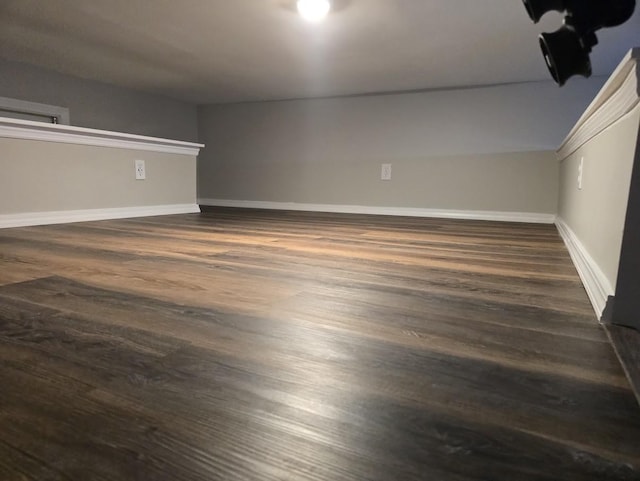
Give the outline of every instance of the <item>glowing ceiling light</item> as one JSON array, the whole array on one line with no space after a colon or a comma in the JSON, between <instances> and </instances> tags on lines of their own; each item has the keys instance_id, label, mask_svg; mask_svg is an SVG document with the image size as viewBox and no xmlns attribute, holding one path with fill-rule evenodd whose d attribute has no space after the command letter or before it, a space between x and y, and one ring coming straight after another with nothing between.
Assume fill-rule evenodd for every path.
<instances>
[{"instance_id":1,"label":"glowing ceiling light","mask_svg":"<svg viewBox=\"0 0 640 481\"><path fill-rule=\"evenodd\" d=\"M297 9L301 16L306 20L316 22L323 20L329 12L330 8L330 4L329 0L297 0Z\"/></svg>"}]
</instances>

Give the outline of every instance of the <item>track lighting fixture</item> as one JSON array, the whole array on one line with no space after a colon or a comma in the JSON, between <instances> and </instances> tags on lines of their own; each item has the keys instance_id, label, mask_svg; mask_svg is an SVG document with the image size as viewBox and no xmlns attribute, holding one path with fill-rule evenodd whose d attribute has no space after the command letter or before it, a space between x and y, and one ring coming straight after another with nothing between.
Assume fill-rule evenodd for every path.
<instances>
[{"instance_id":1,"label":"track lighting fixture","mask_svg":"<svg viewBox=\"0 0 640 481\"><path fill-rule=\"evenodd\" d=\"M561 86L573 75L591 76L592 71L590 57L591 50L598 42L596 31L602 28L618 26L626 22L633 14L635 7L635 0L522 0L532 22L536 23L549 11L565 12L564 25L554 33L542 33L539 37L540 46L548 68L554 80Z\"/></svg>"}]
</instances>

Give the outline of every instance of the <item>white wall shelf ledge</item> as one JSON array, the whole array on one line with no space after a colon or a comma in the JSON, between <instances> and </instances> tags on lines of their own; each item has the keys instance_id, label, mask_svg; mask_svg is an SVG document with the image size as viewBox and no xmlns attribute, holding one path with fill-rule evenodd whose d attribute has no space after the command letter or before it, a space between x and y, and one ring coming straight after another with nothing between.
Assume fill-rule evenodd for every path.
<instances>
[{"instance_id":1,"label":"white wall shelf ledge","mask_svg":"<svg viewBox=\"0 0 640 481\"><path fill-rule=\"evenodd\" d=\"M194 156L198 155L204 144L123 133L79 127L30 121L0 117L0 138L11 138L94 146L126 149Z\"/></svg>"},{"instance_id":2,"label":"white wall shelf ledge","mask_svg":"<svg viewBox=\"0 0 640 481\"><path fill-rule=\"evenodd\" d=\"M640 89L639 72L637 66L640 55L640 48L633 48L627 54L573 128L557 151L558 159L562 160L566 158L599 134L631 112L640 101Z\"/></svg>"}]
</instances>

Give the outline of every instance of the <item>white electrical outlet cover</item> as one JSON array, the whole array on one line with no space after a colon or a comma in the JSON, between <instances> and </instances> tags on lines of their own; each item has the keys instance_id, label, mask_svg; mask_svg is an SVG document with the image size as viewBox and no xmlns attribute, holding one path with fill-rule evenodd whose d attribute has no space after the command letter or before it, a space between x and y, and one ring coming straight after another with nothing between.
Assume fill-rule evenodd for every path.
<instances>
[{"instance_id":1,"label":"white electrical outlet cover","mask_svg":"<svg viewBox=\"0 0 640 481\"><path fill-rule=\"evenodd\" d=\"M578 177L577 182L579 191L580 190L582 190L583 184L584 163L584 157L581 157L578 170Z\"/></svg>"},{"instance_id":2,"label":"white electrical outlet cover","mask_svg":"<svg viewBox=\"0 0 640 481\"><path fill-rule=\"evenodd\" d=\"M392 165L390 164L382 164L381 169L381 180L391 180L392 174Z\"/></svg>"},{"instance_id":3,"label":"white electrical outlet cover","mask_svg":"<svg viewBox=\"0 0 640 481\"><path fill-rule=\"evenodd\" d=\"M136 180L145 180L146 178L146 174L145 161L143 160L135 160L135 176Z\"/></svg>"}]
</instances>

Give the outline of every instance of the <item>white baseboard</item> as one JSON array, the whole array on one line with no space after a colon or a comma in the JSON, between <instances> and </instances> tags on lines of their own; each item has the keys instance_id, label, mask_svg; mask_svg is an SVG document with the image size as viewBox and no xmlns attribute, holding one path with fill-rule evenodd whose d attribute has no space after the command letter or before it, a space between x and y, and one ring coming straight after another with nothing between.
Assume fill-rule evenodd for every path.
<instances>
[{"instance_id":1,"label":"white baseboard","mask_svg":"<svg viewBox=\"0 0 640 481\"><path fill-rule=\"evenodd\" d=\"M0 228L5 228L68 223L103 220L178 214L193 213L199 213L200 211L197 204L175 204L171 205L145 206L117 208L40 212L0 215Z\"/></svg>"},{"instance_id":2,"label":"white baseboard","mask_svg":"<svg viewBox=\"0 0 640 481\"><path fill-rule=\"evenodd\" d=\"M575 234L561 218L557 218L555 222L559 232L567 247L574 264L578 272L590 300L599 321L600 320L609 295L614 295L614 290L611 283L591 256Z\"/></svg>"},{"instance_id":3,"label":"white baseboard","mask_svg":"<svg viewBox=\"0 0 640 481\"><path fill-rule=\"evenodd\" d=\"M199 204L205 206L228 207L262 209L319 212L397 216L437 218L477 220L531 223L553 224L555 220L555 214L511 212L432 209L348 205L295 203L217 199L209 199L203 198L198 200Z\"/></svg>"}]
</instances>

